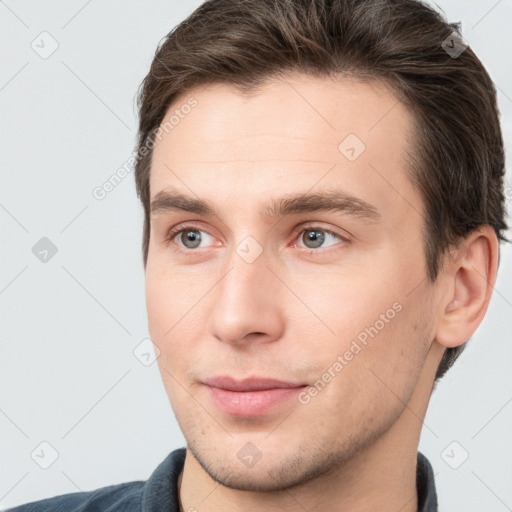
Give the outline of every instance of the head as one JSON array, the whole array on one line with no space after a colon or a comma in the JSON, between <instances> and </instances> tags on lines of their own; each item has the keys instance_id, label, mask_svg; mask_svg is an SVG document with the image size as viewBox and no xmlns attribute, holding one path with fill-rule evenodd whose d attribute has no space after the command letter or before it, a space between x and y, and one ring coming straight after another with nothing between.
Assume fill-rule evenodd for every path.
<instances>
[{"instance_id":1,"label":"head","mask_svg":"<svg viewBox=\"0 0 512 512\"><path fill-rule=\"evenodd\" d=\"M249 480L260 489L302 481L346 459L383 435L397 421L422 378L432 386L453 363L484 316L497 270L498 244L506 227L503 189L504 155L494 84L469 46L455 59L442 43L459 29L419 1L292 0L215 0L205 2L166 37L157 51L139 95L140 115L136 185L144 210L143 257L146 274L146 294L150 335L162 353L159 363L166 389L187 442L204 467L215 468L213 476L234 487L250 488ZM306 386L296 400L252 420L223 413L213 406L203 381L217 375L273 377ZM264 454L258 472L232 472L238 450L250 441ZM444 349L433 357L433 344Z\"/></svg>"}]
</instances>

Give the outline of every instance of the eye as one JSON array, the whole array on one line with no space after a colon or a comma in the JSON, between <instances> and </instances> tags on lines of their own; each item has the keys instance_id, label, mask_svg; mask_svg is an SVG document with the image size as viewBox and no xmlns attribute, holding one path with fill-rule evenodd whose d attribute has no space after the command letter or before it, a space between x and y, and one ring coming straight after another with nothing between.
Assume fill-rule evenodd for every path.
<instances>
[{"instance_id":1,"label":"eye","mask_svg":"<svg viewBox=\"0 0 512 512\"><path fill-rule=\"evenodd\" d=\"M314 249L322 248L326 248L341 242L348 242L348 239L332 231L316 226L301 226L301 229L295 232L300 235L298 239L305 245L297 244L294 245L313 252ZM164 243L168 244L175 243L184 250L202 249L209 246L204 244L201 246L202 242L207 242L209 238L211 241L215 239L205 231L200 229L194 225L181 225L170 230ZM209 245L216 245L211 243Z\"/></svg>"},{"instance_id":2,"label":"eye","mask_svg":"<svg viewBox=\"0 0 512 512\"><path fill-rule=\"evenodd\" d=\"M168 234L166 242L170 243L176 238L182 246L187 249L194 249L198 248L203 240L207 240L209 236L209 238L213 239L206 231L197 229L197 227L193 226L180 226L180 228L171 230Z\"/></svg>"},{"instance_id":3,"label":"eye","mask_svg":"<svg viewBox=\"0 0 512 512\"><path fill-rule=\"evenodd\" d=\"M331 231L317 227L308 227L307 229L303 229L300 233L302 235L298 238L305 244L306 249L315 249L321 247L328 247L346 239ZM335 241L328 245L323 245L327 238Z\"/></svg>"}]
</instances>

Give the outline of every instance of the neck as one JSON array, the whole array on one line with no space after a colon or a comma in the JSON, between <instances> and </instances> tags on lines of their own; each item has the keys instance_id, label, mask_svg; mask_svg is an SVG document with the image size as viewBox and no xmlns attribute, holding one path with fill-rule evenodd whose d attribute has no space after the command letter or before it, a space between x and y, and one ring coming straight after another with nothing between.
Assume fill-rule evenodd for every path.
<instances>
[{"instance_id":1,"label":"neck","mask_svg":"<svg viewBox=\"0 0 512 512\"><path fill-rule=\"evenodd\" d=\"M180 512L206 509L210 512L257 510L261 512L280 510L287 512L296 512L324 510L332 510L335 503L337 510L349 510L353 512L390 511L417 512L416 470L417 452L421 428L432 389L432 378L442 353L440 346L434 342L431 351L437 352L431 356L432 367L426 365L415 390L399 418L390 429L340 467L306 483L283 491L265 492L243 491L229 488L214 481L202 468L188 448L184 466L178 482Z\"/></svg>"}]
</instances>

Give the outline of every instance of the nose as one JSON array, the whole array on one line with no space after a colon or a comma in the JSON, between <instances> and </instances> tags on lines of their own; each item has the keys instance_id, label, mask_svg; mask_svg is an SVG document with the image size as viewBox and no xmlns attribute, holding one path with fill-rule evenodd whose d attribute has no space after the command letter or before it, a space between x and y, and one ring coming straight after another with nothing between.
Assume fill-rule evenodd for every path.
<instances>
[{"instance_id":1,"label":"nose","mask_svg":"<svg viewBox=\"0 0 512 512\"><path fill-rule=\"evenodd\" d=\"M280 299L283 295L281 291L282 283L276 276L277 270L270 268L271 262L264 250L254 261L244 255L243 248L238 247L239 251L234 248L226 265L227 269L225 274L215 288L212 311L208 321L208 330L210 335L223 342L238 346L257 343L270 343L281 338L285 326L284 313L284 305Z\"/></svg>"}]
</instances>

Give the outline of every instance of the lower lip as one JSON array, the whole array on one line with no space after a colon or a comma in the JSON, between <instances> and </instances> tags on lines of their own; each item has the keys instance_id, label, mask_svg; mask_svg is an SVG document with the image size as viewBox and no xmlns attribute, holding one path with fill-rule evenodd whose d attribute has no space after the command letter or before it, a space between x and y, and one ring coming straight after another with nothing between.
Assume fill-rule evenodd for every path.
<instances>
[{"instance_id":1,"label":"lower lip","mask_svg":"<svg viewBox=\"0 0 512 512\"><path fill-rule=\"evenodd\" d=\"M239 391L231 391L219 388L207 386L211 397L217 408L226 413L231 415L248 417L253 416L259 416L269 412L278 405L296 396L306 386L291 388L277 388L255 391L237 392Z\"/></svg>"}]
</instances>

